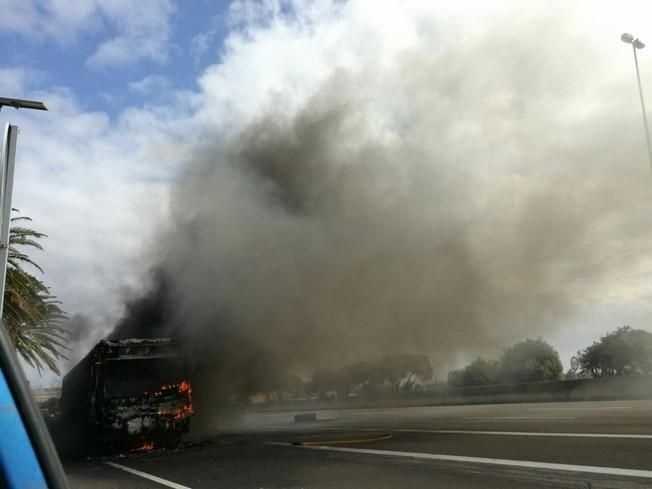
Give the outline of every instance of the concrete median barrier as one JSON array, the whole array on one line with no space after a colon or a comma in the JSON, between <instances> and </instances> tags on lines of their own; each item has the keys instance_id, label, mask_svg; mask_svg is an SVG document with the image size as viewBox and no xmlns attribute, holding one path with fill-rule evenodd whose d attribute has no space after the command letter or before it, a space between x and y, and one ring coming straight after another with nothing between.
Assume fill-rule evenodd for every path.
<instances>
[{"instance_id":1,"label":"concrete median barrier","mask_svg":"<svg viewBox=\"0 0 652 489\"><path fill-rule=\"evenodd\" d=\"M304 413L296 414L294 417L294 421L295 423L308 422L312 422L317 421L317 415L314 411L310 413Z\"/></svg>"},{"instance_id":2,"label":"concrete median barrier","mask_svg":"<svg viewBox=\"0 0 652 489\"><path fill-rule=\"evenodd\" d=\"M584 401L638 399L652 399L652 375L627 376L516 384L506 384L442 389L437 391L424 391L388 394L342 400L334 399L327 400L279 401L258 406L253 410L326 409L373 407L446 405L485 404ZM316 413L303 413L295 416L295 422L316 421ZM315 415L315 419L302 419L307 415Z\"/></svg>"}]
</instances>

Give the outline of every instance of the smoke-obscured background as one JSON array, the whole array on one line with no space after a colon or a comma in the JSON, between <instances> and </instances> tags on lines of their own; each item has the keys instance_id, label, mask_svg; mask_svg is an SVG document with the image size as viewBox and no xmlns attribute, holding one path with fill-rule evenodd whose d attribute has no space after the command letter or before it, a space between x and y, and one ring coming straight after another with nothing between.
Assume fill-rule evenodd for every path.
<instances>
[{"instance_id":1,"label":"smoke-obscured background","mask_svg":"<svg viewBox=\"0 0 652 489\"><path fill-rule=\"evenodd\" d=\"M401 352L427 353L440 376L474 354L495 354L516 340L541 335L567 355L621 323L649 328L652 179L647 163L630 51L617 39L622 31L636 28L632 5L622 7L620 15L597 3L463 4L459 7L427 2L350 2L235 2L228 11L227 32L217 61L202 72L193 91L178 92L168 102L126 111L118 122L103 121L85 153L113 159L119 197L94 179L106 175L93 168L87 176L95 212L103 208L114 224L93 234L87 260L76 272L55 221L49 226L50 270L73 317L75 335L71 363L118 323L116 335L179 334L188 338L193 358L226 376L286 367L300 374ZM22 152L23 199L45 189L34 162L39 155L34 143L46 124L27 126ZM87 216L92 234L98 222ZM82 204L73 194L68 206Z\"/></svg>"}]
</instances>

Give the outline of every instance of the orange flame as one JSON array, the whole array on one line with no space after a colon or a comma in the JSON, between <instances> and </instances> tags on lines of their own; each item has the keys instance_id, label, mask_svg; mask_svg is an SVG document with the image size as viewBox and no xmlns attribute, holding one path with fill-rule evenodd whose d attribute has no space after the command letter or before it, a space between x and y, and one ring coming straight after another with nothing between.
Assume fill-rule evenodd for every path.
<instances>
[{"instance_id":1,"label":"orange flame","mask_svg":"<svg viewBox=\"0 0 652 489\"><path fill-rule=\"evenodd\" d=\"M192 392L192 391L190 383L184 380L179 383L177 388L179 392L188 392L189 396Z\"/></svg>"},{"instance_id":2,"label":"orange flame","mask_svg":"<svg viewBox=\"0 0 652 489\"><path fill-rule=\"evenodd\" d=\"M165 391L175 390L185 398L185 404L181 407L178 408L173 411L164 410L156 412L159 415L171 415L175 421L181 421L191 416L194 412L192 401L192 389L191 385L186 379L177 384L168 384L162 385L159 391L153 392L145 392L146 397L147 396L159 397L163 395Z\"/></svg>"},{"instance_id":3,"label":"orange flame","mask_svg":"<svg viewBox=\"0 0 652 489\"><path fill-rule=\"evenodd\" d=\"M133 451L138 452L143 452L150 451L154 449L154 443L146 440L144 441L143 441L142 445L134 449Z\"/></svg>"},{"instance_id":4,"label":"orange flame","mask_svg":"<svg viewBox=\"0 0 652 489\"><path fill-rule=\"evenodd\" d=\"M187 401L185 405L177 410L175 414L173 419L179 421L191 416L194 412L192 401L192 389L190 383L184 380L178 384L177 387L178 392L186 395Z\"/></svg>"}]
</instances>

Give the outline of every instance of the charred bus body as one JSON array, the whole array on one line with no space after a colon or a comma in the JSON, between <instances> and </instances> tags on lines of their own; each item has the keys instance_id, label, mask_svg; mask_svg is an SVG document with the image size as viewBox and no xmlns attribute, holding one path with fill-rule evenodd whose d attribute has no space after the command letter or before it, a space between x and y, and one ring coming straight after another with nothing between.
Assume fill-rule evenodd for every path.
<instances>
[{"instance_id":1,"label":"charred bus body","mask_svg":"<svg viewBox=\"0 0 652 489\"><path fill-rule=\"evenodd\" d=\"M132 338L102 341L63 378L61 405L61 419L62 449L71 456L84 454L172 447L178 444L181 434L188 432L193 411L192 400L192 390L180 355L178 341L169 338L143 339Z\"/></svg>"}]
</instances>

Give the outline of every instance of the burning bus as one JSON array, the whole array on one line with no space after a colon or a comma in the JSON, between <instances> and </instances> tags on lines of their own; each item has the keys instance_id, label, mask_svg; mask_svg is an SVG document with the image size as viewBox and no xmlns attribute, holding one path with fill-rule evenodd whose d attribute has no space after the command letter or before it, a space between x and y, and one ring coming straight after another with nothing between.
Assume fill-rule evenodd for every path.
<instances>
[{"instance_id":1,"label":"burning bus","mask_svg":"<svg viewBox=\"0 0 652 489\"><path fill-rule=\"evenodd\" d=\"M180 354L178 341L171 338L142 339L137 338L103 340L63 378L61 405L61 419L62 449L70 455L135 450L147 450L160 447L171 448L179 443L181 435L188 432L193 411L191 386Z\"/></svg>"}]
</instances>

